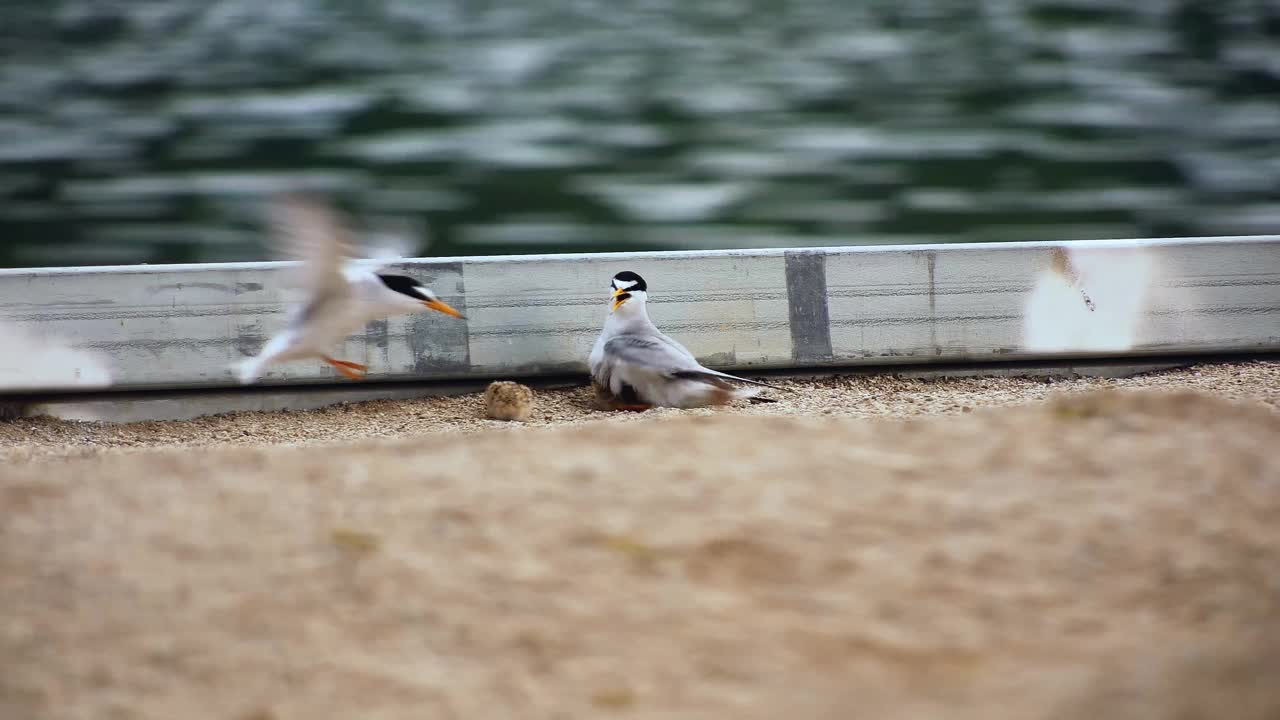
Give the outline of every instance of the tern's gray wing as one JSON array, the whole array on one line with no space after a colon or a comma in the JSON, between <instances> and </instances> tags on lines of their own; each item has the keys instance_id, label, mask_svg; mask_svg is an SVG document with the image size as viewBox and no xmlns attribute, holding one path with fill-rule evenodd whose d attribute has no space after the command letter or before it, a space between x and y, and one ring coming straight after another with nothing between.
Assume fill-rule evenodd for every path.
<instances>
[{"instance_id":1,"label":"tern's gray wing","mask_svg":"<svg viewBox=\"0 0 1280 720\"><path fill-rule=\"evenodd\" d=\"M309 297L307 301L295 307L290 315L287 327L294 331L300 331L309 326L314 327L325 318L340 314L343 308L348 301L346 294L348 287L344 285L336 291L316 294Z\"/></svg>"},{"instance_id":2,"label":"tern's gray wing","mask_svg":"<svg viewBox=\"0 0 1280 720\"><path fill-rule=\"evenodd\" d=\"M677 348L655 336L632 334L622 334L609 339L604 346L605 358L668 374L683 370L694 370L700 367L692 358L680 352Z\"/></svg>"},{"instance_id":3,"label":"tern's gray wing","mask_svg":"<svg viewBox=\"0 0 1280 720\"><path fill-rule=\"evenodd\" d=\"M305 197L290 195L276 199L271 208L271 223L276 254L286 260L301 261L302 265L296 277L297 281L315 299L346 292L346 282L343 272L344 265L352 254L353 244L341 218L334 210Z\"/></svg>"},{"instance_id":4,"label":"tern's gray wing","mask_svg":"<svg viewBox=\"0 0 1280 720\"><path fill-rule=\"evenodd\" d=\"M625 334L610 339L604 344L605 368L606 377L601 379L606 385L613 366L619 362L651 370L670 378L698 379L725 387L725 379L768 387L775 387L768 384L720 372L703 367L679 346L672 341L665 341L661 338L641 335Z\"/></svg>"}]
</instances>

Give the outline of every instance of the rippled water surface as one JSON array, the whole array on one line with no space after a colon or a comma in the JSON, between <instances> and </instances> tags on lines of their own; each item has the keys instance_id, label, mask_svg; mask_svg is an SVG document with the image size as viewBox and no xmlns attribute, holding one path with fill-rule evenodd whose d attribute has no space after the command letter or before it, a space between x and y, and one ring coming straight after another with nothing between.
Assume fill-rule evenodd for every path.
<instances>
[{"instance_id":1,"label":"rippled water surface","mask_svg":"<svg viewBox=\"0 0 1280 720\"><path fill-rule=\"evenodd\" d=\"M1280 232L1280 2L1173 0L802 0L531 0L519 3L399 0L355 4L330 0L54 0L42 3L8 2L0 33L0 266L262 259L261 200L276 189L308 189L332 196L370 228L413 229L438 255L1271 233Z\"/></svg>"}]
</instances>

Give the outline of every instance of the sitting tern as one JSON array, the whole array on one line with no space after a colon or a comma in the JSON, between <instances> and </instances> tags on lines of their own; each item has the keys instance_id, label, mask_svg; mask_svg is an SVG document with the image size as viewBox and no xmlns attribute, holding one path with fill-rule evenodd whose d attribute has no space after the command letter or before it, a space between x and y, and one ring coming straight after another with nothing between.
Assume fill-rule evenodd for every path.
<instances>
[{"instance_id":1,"label":"sitting tern","mask_svg":"<svg viewBox=\"0 0 1280 720\"><path fill-rule=\"evenodd\" d=\"M370 260L352 260L353 243L347 230L336 212L311 200L296 196L284 196L271 205L271 224L278 251L303 263L297 277L307 294L307 299L293 313L285 329L268 343L256 357L247 358L239 368L240 381L245 385L254 382L268 365L307 358L319 358L350 379L363 379L368 366L335 358L329 355L335 345L365 327L369 322L389 316L430 309L458 318L464 316L437 297L435 293L418 280L404 275L379 272L382 266L396 258L386 255Z\"/></svg>"},{"instance_id":2,"label":"sitting tern","mask_svg":"<svg viewBox=\"0 0 1280 720\"><path fill-rule=\"evenodd\" d=\"M760 391L756 388L738 388L732 383L743 383L777 389L772 385L727 374L702 366L686 348L660 331L649 318L646 308L647 283L635 272L623 271L614 276L611 282L610 311L590 356L589 365L597 397L609 408L619 410L646 410L654 406L684 408L727 404L736 400L752 398Z\"/></svg>"}]
</instances>

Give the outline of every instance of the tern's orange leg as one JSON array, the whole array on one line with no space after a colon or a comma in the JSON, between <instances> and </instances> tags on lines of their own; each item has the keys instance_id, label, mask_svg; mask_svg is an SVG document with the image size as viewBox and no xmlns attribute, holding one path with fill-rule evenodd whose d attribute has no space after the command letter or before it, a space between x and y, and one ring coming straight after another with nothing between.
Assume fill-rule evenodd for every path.
<instances>
[{"instance_id":1,"label":"tern's orange leg","mask_svg":"<svg viewBox=\"0 0 1280 720\"><path fill-rule=\"evenodd\" d=\"M367 372L367 366L362 364L346 361L338 360L327 356L323 356L324 361L332 366L341 374L348 379L357 380L362 380Z\"/></svg>"}]
</instances>

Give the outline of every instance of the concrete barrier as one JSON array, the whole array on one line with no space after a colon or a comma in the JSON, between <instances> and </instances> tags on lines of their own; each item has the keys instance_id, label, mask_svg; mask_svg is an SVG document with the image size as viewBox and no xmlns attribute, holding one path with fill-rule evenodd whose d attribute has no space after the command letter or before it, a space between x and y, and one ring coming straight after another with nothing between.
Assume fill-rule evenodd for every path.
<instances>
[{"instance_id":1,"label":"concrete barrier","mask_svg":"<svg viewBox=\"0 0 1280 720\"><path fill-rule=\"evenodd\" d=\"M1280 346L1280 236L862 247L773 250L516 256L409 260L395 266L426 281L443 299L469 315L465 322L432 312L375 322L333 354L370 365L369 381L485 379L585 372L587 356L607 310L608 282L614 273L629 268L648 280L652 319L710 366L741 374L763 369L1276 351ZM106 362L114 390L237 387L233 366L282 328L296 294L283 287L285 263L226 264L0 270L0 324L16 325L23 334L60 339L78 352ZM303 361L275 367L262 379L264 385L302 385L340 381L327 364Z\"/></svg>"}]
</instances>

